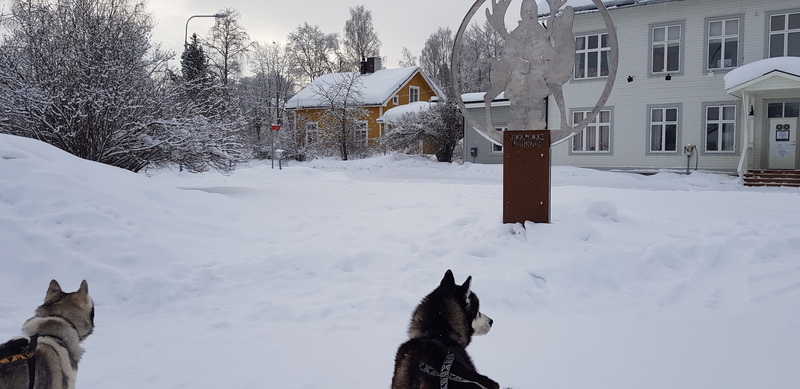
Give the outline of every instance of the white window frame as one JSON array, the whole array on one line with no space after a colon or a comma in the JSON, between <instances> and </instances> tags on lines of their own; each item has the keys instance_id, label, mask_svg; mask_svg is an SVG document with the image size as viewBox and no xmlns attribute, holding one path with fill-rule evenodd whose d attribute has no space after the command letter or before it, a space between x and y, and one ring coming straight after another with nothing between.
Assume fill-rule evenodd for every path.
<instances>
[{"instance_id":1,"label":"white window frame","mask_svg":"<svg viewBox=\"0 0 800 389\"><path fill-rule=\"evenodd\" d=\"M650 27L650 52L649 56L650 62L650 74L654 75L675 74L680 74L683 70L683 53L684 27L683 23L670 23L652 26ZM671 69L670 66L673 56L679 57L674 61L678 64L676 69ZM669 49L674 47L678 49L676 52ZM661 52L663 56L656 56L657 52ZM677 30L677 36L674 34Z\"/></svg>"},{"instance_id":2,"label":"white window frame","mask_svg":"<svg viewBox=\"0 0 800 389\"><path fill-rule=\"evenodd\" d=\"M409 86L409 103L417 102L420 101L420 88L415 86Z\"/></svg>"},{"instance_id":3,"label":"white window frame","mask_svg":"<svg viewBox=\"0 0 800 389\"><path fill-rule=\"evenodd\" d=\"M681 106L677 105L670 105L668 106L656 106L648 107L648 134L647 138L648 144L648 153L655 154L677 154L680 142L681 126L680 127L682 110ZM668 111L675 111L675 120L668 120ZM668 143L670 131L674 131L674 140L672 144ZM660 143L660 148L653 147L656 140ZM658 120L654 114L657 110L660 114ZM655 133L658 128L658 134Z\"/></svg>"},{"instance_id":4,"label":"white window frame","mask_svg":"<svg viewBox=\"0 0 800 389\"><path fill-rule=\"evenodd\" d=\"M707 52L706 59L706 70L711 71L732 69L739 66L741 52L742 18L736 17L712 19L707 21L706 48ZM712 44L719 44L719 49L716 50L712 49ZM735 48L729 47L730 44L735 42ZM731 49L736 51L730 54ZM735 22L735 32L733 25ZM715 56L718 52L719 56Z\"/></svg>"},{"instance_id":5,"label":"white window frame","mask_svg":"<svg viewBox=\"0 0 800 389\"><path fill-rule=\"evenodd\" d=\"M783 13L777 13L769 15L767 26L769 34L768 40L767 55L768 58L792 56L800 56L800 12L785 12ZM789 44L790 38L796 40L798 46L790 54L790 49ZM772 39L781 37L780 47L773 47L773 45L779 43ZM778 18L782 17L783 24L780 25ZM790 27L790 22L799 23Z\"/></svg>"},{"instance_id":6,"label":"white window frame","mask_svg":"<svg viewBox=\"0 0 800 389\"><path fill-rule=\"evenodd\" d=\"M394 97L393 95L392 101L393 105L398 105L399 103L399 98L396 94Z\"/></svg>"},{"instance_id":7,"label":"white window frame","mask_svg":"<svg viewBox=\"0 0 800 389\"><path fill-rule=\"evenodd\" d=\"M737 121L738 108L736 104L711 104L706 106L705 113L704 152L717 154L736 153ZM716 145L716 149L710 149L711 144ZM729 135L726 138L726 127L729 131ZM709 141L713 137L713 143Z\"/></svg>"},{"instance_id":8,"label":"white window frame","mask_svg":"<svg viewBox=\"0 0 800 389\"><path fill-rule=\"evenodd\" d=\"M492 142L491 143L491 149L492 153L502 153L503 151L503 146L501 145L497 145L496 143ZM506 127L496 127L495 130L501 132L501 133L506 131L509 129Z\"/></svg>"},{"instance_id":9,"label":"white window frame","mask_svg":"<svg viewBox=\"0 0 800 389\"><path fill-rule=\"evenodd\" d=\"M609 109L602 109L588 125L581 132L573 137L571 152L578 154L607 154L611 153L612 119L612 111ZM572 112L573 125L581 123L591 110L580 110Z\"/></svg>"},{"instance_id":10,"label":"white window frame","mask_svg":"<svg viewBox=\"0 0 800 389\"><path fill-rule=\"evenodd\" d=\"M354 132L354 141L366 143L369 138L369 129L367 121L357 121L356 126Z\"/></svg>"},{"instance_id":11,"label":"white window frame","mask_svg":"<svg viewBox=\"0 0 800 389\"><path fill-rule=\"evenodd\" d=\"M576 48L575 61L575 67L573 75L575 80L588 79L607 78L609 70L608 61L608 57L611 51L607 33L599 33L579 35L575 37ZM590 73L593 68L595 73Z\"/></svg>"},{"instance_id":12,"label":"white window frame","mask_svg":"<svg viewBox=\"0 0 800 389\"><path fill-rule=\"evenodd\" d=\"M309 145L315 143L319 140L319 126L318 122L306 122L305 127L305 135L306 145Z\"/></svg>"}]
</instances>

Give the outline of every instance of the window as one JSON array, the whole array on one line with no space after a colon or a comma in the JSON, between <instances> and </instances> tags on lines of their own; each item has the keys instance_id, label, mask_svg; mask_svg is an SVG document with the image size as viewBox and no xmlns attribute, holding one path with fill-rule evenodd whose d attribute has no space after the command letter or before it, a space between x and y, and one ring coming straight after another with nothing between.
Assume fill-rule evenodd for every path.
<instances>
[{"instance_id":1,"label":"window","mask_svg":"<svg viewBox=\"0 0 800 389\"><path fill-rule=\"evenodd\" d=\"M678 130L679 108L675 107L670 107L666 108L650 108L650 152L656 153L663 152L676 152L678 141Z\"/></svg>"},{"instance_id":2,"label":"window","mask_svg":"<svg viewBox=\"0 0 800 389\"><path fill-rule=\"evenodd\" d=\"M573 137L573 143L572 152L578 152L606 153L610 151L611 117L611 110L601 110L582 132ZM573 113L573 125L580 124L591 111L577 111Z\"/></svg>"},{"instance_id":3,"label":"window","mask_svg":"<svg viewBox=\"0 0 800 389\"><path fill-rule=\"evenodd\" d=\"M409 88L409 103L417 102L420 101L420 91L419 87L411 86Z\"/></svg>"},{"instance_id":4,"label":"window","mask_svg":"<svg viewBox=\"0 0 800 389\"><path fill-rule=\"evenodd\" d=\"M713 70L734 68L738 66L739 48L740 22L738 18L737 19L717 20L710 21L708 24L708 57L707 70Z\"/></svg>"},{"instance_id":5,"label":"window","mask_svg":"<svg viewBox=\"0 0 800 389\"><path fill-rule=\"evenodd\" d=\"M736 105L724 105L722 106L706 106L706 131L705 136L706 140L705 149L706 152L734 152L735 142L736 114Z\"/></svg>"},{"instance_id":6,"label":"window","mask_svg":"<svg viewBox=\"0 0 800 389\"><path fill-rule=\"evenodd\" d=\"M312 144L318 142L318 122L310 122L305 124L306 140L306 144Z\"/></svg>"},{"instance_id":7,"label":"window","mask_svg":"<svg viewBox=\"0 0 800 389\"><path fill-rule=\"evenodd\" d=\"M769 29L770 27L769 46L769 58L791 56L800 57L800 12L797 13L779 14L770 16Z\"/></svg>"},{"instance_id":8,"label":"window","mask_svg":"<svg viewBox=\"0 0 800 389\"><path fill-rule=\"evenodd\" d=\"M652 73L669 73L680 72L682 29L682 25L667 25L669 26L654 27L652 30Z\"/></svg>"},{"instance_id":9,"label":"window","mask_svg":"<svg viewBox=\"0 0 800 389\"><path fill-rule=\"evenodd\" d=\"M575 62L575 69L574 78L579 79L607 77L609 72L608 61L610 50L608 39L608 34L600 34L580 36L575 38L576 47Z\"/></svg>"},{"instance_id":10,"label":"window","mask_svg":"<svg viewBox=\"0 0 800 389\"><path fill-rule=\"evenodd\" d=\"M399 98L396 94L392 99L393 105L398 105L399 103Z\"/></svg>"},{"instance_id":11,"label":"window","mask_svg":"<svg viewBox=\"0 0 800 389\"><path fill-rule=\"evenodd\" d=\"M492 152L495 153L500 153L503 151L503 147L502 145L498 145L493 142L492 143ZM503 132L509 130L505 127L500 127L502 128L495 128L496 131Z\"/></svg>"},{"instance_id":12,"label":"window","mask_svg":"<svg viewBox=\"0 0 800 389\"><path fill-rule=\"evenodd\" d=\"M368 139L368 125L367 121L357 121L354 136L356 141L366 143Z\"/></svg>"},{"instance_id":13,"label":"window","mask_svg":"<svg viewBox=\"0 0 800 389\"><path fill-rule=\"evenodd\" d=\"M800 117L800 102L788 102L784 103L768 103L768 118L783 118Z\"/></svg>"}]
</instances>

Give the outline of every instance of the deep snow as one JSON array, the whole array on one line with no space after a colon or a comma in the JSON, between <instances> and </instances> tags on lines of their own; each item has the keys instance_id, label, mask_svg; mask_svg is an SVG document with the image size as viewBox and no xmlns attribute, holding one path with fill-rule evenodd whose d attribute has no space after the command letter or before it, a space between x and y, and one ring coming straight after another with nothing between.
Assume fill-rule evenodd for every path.
<instances>
[{"instance_id":1,"label":"deep snow","mask_svg":"<svg viewBox=\"0 0 800 389\"><path fill-rule=\"evenodd\" d=\"M469 349L480 371L507 387L595 389L797 388L800 383L800 194L797 189L743 188L734 177L697 172L687 176L665 173L647 176L564 167L553 167L553 224L522 227L501 224L502 166L443 164L418 157L395 155L348 162L316 161L275 169L261 162L240 168L231 176L160 171L148 177L81 160L36 141L0 134L0 339L14 337L42 299L51 277L71 292L85 277L97 307L96 331L86 342L78 378L78 388L388 388L396 348L403 340L411 311L450 267L460 283L470 274L484 312L496 321L489 335L475 338Z\"/></svg>"}]
</instances>

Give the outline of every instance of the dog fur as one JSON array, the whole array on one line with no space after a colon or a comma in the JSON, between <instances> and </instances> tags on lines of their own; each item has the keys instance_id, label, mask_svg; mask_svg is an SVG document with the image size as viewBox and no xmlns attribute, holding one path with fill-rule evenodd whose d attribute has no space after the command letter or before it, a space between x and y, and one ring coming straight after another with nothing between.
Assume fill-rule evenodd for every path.
<instances>
[{"instance_id":1,"label":"dog fur","mask_svg":"<svg viewBox=\"0 0 800 389\"><path fill-rule=\"evenodd\" d=\"M84 351L80 344L84 340L94 331L94 304L88 293L88 283L84 280L76 292L64 293L56 280L52 280L46 293L44 303L36 309L35 316L23 324L23 331L27 338L17 338L0 345L0 355L25 348L32 352L32 358L0 365L0 389L74 389L76 384L76 375L79 362Z\"/></svg>"},{"instance_id":2,"label":"dog fur","mask_svg":"<svg viewBox=\"0 0 800 389\"><path fill-rule=\"evenodd\" d=\"M408 332L410 339L399 347L395 359L395 366L391 389L462 389L499 389L498 383L487 377L478 373L466 350L473 336L486 334L494 322L479 311L479 299L471 290L471 276L461 285L456 284L452 271L447 270L439 286L423 299L413 313ZM449 365L445 362L449 357L451 361Z\"/></svg>"}]
</instances>

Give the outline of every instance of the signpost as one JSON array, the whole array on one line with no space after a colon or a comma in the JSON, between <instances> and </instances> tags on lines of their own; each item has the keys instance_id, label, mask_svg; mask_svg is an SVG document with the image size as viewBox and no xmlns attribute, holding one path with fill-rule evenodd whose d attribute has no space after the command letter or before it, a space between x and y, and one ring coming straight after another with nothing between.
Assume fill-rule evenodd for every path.
<instances>
[{"instance_id":1,"label":"signpost","mask_svg":"<svg viewBox=\"0 0 800 389\"><path fill-rule=\"evenodd\" d=\"M272 124L270 128L271 130L271 144L272 142L270 158L271 160L272 169L274 169L275 149L275 136L276 132L280 130L281 126L276 124Z\"/></svg>"}]
</instances>

